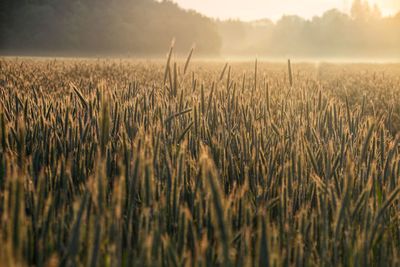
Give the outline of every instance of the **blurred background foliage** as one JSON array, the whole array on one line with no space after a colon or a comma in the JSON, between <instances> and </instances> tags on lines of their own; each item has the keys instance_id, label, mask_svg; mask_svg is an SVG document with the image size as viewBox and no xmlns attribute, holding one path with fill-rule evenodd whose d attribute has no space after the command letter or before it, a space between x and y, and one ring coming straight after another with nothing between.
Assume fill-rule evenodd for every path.
<instances>
[{"instance_id":1,"label":"blurred background foliage","mask_svg":"<svg viewBox=\"0 0 400 267\"><path fill-rule=\"evenodd\" d=\"M192 44L196 45L197 55L212 56L218 55L241 56L254 55L272 57L290 56L307 57L400 57L400 13L390 17L383 17L378 8L360 0L354 1L350 14L346 14L338 10L329 10L322 15L306 20L298 16L283 16L280 20L273 22L267 19L249 22L234 20L220 20L208 18L194 11L183 10L176 4L169 1L135 0L2 0L0 10L0 50L2 54L41 54L90 55L159 56L164 54L172 38L176 39L176 51L180 53L188 51Z\"/></svg>"}]
</instances>

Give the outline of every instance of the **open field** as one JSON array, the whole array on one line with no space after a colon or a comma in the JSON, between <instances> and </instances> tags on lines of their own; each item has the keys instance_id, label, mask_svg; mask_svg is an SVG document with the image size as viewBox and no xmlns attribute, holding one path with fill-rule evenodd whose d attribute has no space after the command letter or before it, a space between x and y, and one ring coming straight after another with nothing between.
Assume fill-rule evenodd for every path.
<instances>
[{"instance_id":1,"label":"open field","mask_svg":"<svg viewBox=\"0 0 400 267\"><path fill-rule=\"evenodd\" d=\"M292 64L201 62L188 61L146 62L119 60L80 60L0 59L0 266L312 266L400 266L400 64Z\"/></svg>"}]
</instances>

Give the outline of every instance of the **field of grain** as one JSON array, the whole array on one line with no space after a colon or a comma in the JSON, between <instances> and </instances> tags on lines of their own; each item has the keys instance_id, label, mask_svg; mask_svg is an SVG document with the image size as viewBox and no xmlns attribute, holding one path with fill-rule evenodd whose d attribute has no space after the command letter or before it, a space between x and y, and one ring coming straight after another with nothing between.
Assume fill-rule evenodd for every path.
<instances>
[{"instance_id":1,"label":"field of grain","mask_svg":"<svg viewBox=\"0 0 400 267\"><path fill-rule=\"evenodd\" d=\"M0 65L0 266L294 266L395 266L400 264L400 64L274 64L262 62L236 63L191 61L185 60L154 61L2 58Z\"/></svg>"}]
</instances>

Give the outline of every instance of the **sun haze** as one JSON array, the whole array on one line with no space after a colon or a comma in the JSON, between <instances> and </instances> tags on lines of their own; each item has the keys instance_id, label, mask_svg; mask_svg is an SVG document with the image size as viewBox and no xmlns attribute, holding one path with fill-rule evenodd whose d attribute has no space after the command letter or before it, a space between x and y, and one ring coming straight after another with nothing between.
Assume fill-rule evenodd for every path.
<instances>
[{"instance_id":1,"label":"sun haze","mask_svg":"<svg viewBox=\"0 0 400 267\"><path fill-rule=\"evenodd\" d=\"M317 15L320 15L327 10L335 8L343 12L349 12L352 1L350 0L304 0L300 1L296 0L281 0L279 1L269 0L186 0L173 0L185 9L193 9L205 15L221 19L227 19L231 18L244 20L247 21L268 18L275 20L279 19L283 14L298 15L305 18L310 18ZM390 15L396 13L400 8L400 0L369 0L368 2L372 5L377 4L381 10L383 15Z\"/></svg>"}]
</instances>

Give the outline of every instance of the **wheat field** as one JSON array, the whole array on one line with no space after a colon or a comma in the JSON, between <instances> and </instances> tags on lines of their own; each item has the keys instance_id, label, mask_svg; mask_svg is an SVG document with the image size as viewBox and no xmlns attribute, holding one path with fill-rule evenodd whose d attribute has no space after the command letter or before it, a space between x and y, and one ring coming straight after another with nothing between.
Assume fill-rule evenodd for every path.
<instances>
[{"instance_id":1,"label":"wheat field","mask_svg":"<svg viewBox=\"0 0 400 267\"><path fill-rule=\"evenodd\" d=\"M400 260L400 64L356 64L236 62L214 62L192 61L192 53L185 59L175 59L171 51L167 61L6 58L0 61L0 266L300 266L399 266Z\"/></svg>"}]
</instances>

